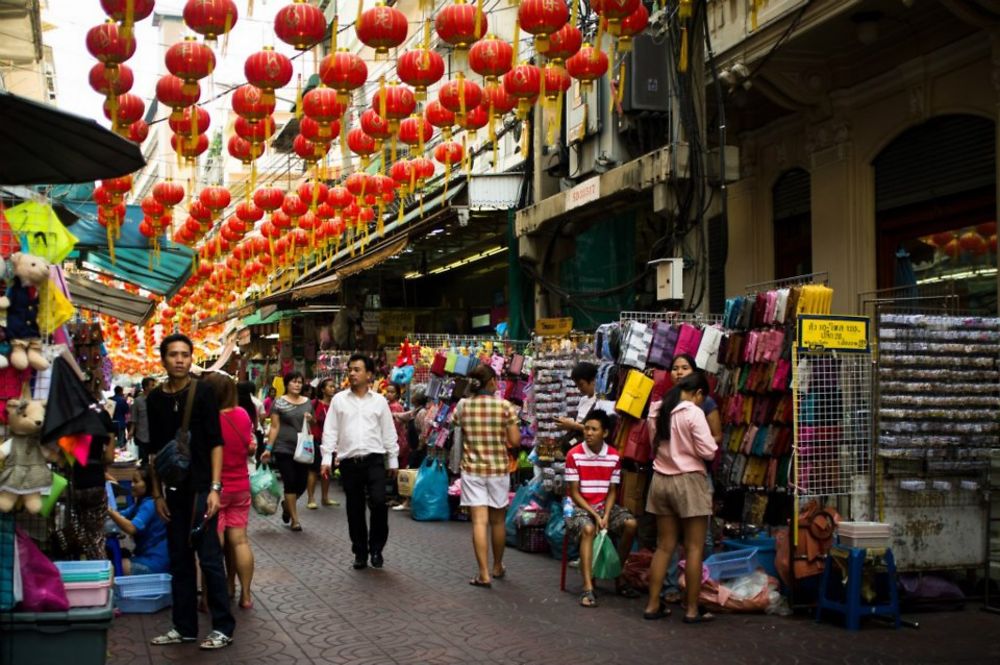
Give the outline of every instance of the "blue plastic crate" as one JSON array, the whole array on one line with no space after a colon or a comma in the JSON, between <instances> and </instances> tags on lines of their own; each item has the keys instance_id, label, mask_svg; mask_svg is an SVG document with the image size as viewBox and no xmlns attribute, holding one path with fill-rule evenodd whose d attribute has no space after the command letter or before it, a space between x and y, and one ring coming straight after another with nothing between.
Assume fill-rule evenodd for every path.
<instances>
[{"instance_id":1,"label":"blue plastic crate","mask_svg":"<svg viewBox=\"0 0 1000 665\"><path fill-rule=\"evenodd\" d=\"M729 579L746 575L753 573L758 566L757 557L758 548L748 548L740 550L715 554L705 559L704 564L709 570L709 576L715 580Z\"/></svg>"},{"instance_id":2,"label":"blue plastic crate","mask_svg":"<svg viewBox=\"0 0 1000 665\"><path fill-rule=\"evenodd\" d=\"M166 573L159 574L137 575L119 577L115 579L115 598L122 599L145 598L171 593L171 575Z\"/></svg>"},{"instance_id":3,"label":"blue plastic crate","mask_svg":"<svg viewBox=\"0 0 1000 665\"><path fill-rule=\"evenodd\" d=\"M111 580L111 562L107 560L100 561L58 561L54 562L64 583L101 582Z\"/></svg>"},{"instance_id":4,"label":"blue plastic crate","mask_svg":"<svg viewBox=\"0 0 1000 665\"><path fill-rule=\"evenodd\" d=\"M153 596L122 597L116 595L115 606L124 614L134 613L144 614L157 612L172 605L172 596L170 592Z\"/></svg>"}]
</instances>

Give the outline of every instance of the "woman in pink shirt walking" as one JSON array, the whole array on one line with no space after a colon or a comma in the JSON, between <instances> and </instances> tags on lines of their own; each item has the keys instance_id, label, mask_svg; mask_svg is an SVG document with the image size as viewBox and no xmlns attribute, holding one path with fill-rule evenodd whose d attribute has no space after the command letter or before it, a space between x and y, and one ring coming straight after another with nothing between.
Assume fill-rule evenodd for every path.
<instances>
[{"instance_id":1,"label":"woman in pink shirt walking","mask_svg":"<svg viewBox=\"0 0 1000 665\"><path fill-rule=\"evenodd\" d=\"M653 477L645 510L657 517L657 548L650 566L649 596L644 615L644 619L660 619L670 614L659 596L670 560L682 529L686 555L685 574L687 603L684 623L700 623L713 619L712 615L700 612L698 605L707 521L706 517L712 514L712 495L706 481L706 461L713 459L718 448L701 406L710 391L706 375L699 370L680 380L665 398L655 423L657 446Z\"/></svg>"}]
</instances>

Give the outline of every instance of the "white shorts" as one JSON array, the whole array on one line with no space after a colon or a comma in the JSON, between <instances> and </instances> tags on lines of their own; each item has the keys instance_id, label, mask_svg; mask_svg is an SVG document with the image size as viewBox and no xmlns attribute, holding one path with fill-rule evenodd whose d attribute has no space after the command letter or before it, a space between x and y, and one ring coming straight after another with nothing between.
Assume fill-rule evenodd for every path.
<instances>
[{"instance_id":1,"label":"white shorts","mask_svg":"<svg viewBox=\"0 0 1000 665\"><path fill-rule=\"evenodd\" d=\"M461 477L461 494L460 505L469 507L484 506L497 509L506 508L509 503L510 480L508 475L498 476L482 476L473 474L463 473Z\"/></svg>"}]
</instances>

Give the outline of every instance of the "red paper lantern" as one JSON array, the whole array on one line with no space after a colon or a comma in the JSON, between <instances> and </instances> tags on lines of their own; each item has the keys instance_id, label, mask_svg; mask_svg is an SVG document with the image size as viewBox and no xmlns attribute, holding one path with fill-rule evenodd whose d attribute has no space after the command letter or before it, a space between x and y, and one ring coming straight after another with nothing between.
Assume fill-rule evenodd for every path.
<instances>
[{"instance_id":1,"label":"red paper lantern","mask_svg":"<svg viewBox=\"0 0 1000 665\"><path fill-rule=\"evenodd\" d=\"M144 218L140 223L138 229L140 234L147 238L152 238L156 233L150 221Z\"/></svg>"},{"instance_id":2,"label":"red paper lantern","mask_svg":"<svg viewBox=\"0 0 1000 665\"><path fill-rule=\"evenodd\" d=\"M520 119L525 120L535 100L540 95L541 73L537 66L525 63L516 66L502 78L505 91L517 100L517 114Z\"/></svg>"},{"instance_id":3,"label":"red paper lantern","mask_svg":"<svg viewBox=\"0 0 1000 665\"><path fill-rule=\"evenodd\" d=\"M293 151L302 159L310 164L318 162L328 151L330 147L328 143L310 141L300 134L298 134L293 141Z\"/></svg>"},{"instance_id":4,"label":"red paper lantern","mask_svg":"<svg viewBox=\"0 0 1000 665\"><path fill-rule=\"evenodd\" d=\"M272 47L264 46L262 50L249 56L244 65L244 74L249 83L263 92L265 104L275 105L274 91L287 85L291 80L293 73L292 63L288 57L275 51Z\"/></svg>"},{"instance_id":5,"label":"red paper lantern","mask_svg":"<svg viewBox=\"0 0 1000 665\"><path fill-rule=\"evenodd\" d=\"M953 232L941 232L932 235L931 238L932 243L937 247L942 248L956 238Z\"/></svg>"},{"instance_id":6,"label":"red paper lantern","mask_svg":"<svg viewBox=\"0 0 1000 665\"><path fill-rule=\"evenodd\" d=\"M623 52L631 50L634 37L644 31L647 27L649 23L649 12L641 2L635 11L630 15L621 21L618 38L618 51Z\"/></svg>"},{"instance_id":7,"label":"red paper lantern","mask_svg":"<svg viewBox=\"0 0 1000 665\"><path fill-rule=\"evenodd\" d=\"M396 67L397 74L400 80L414 88L416 98L422 100L426 98L427 88L438 82L444 76L445 66L442 56L432 49L417 49L408 51L399 57Z\"/></svg>"},{"instance_id":8,"label":"red paper lantern","mask_svg":"<svg viewBox=\"0 0 1000 665\"><path fill-rule=\"evenodd\" d=\"M203 189L199 195L199 201L216 215L230 204L231 200L231 194L227 188L218 186L210 186Z\"/></svg>"},{"instance_id":9,"label":"red paper lantern","mask_svg":"<svg viewBox=\"0 0 1000 665\"><path fill-rule=\"evenodd\" d=\"M300 184L297 190L298 195L301 200L307 202L311 208L314 201L317 203L321 201L325 202L328 196L328 187L321 182L315 181L310 182L304 182Z\"/></svg>"},{"instance_id":10,"label":"red paper lantern","mask_svg":"<svg viewBox=\"0 0 1000 665\"><path fill-rule=\"evenodd\" d=\"M365 83L367 79L367 67L362 58L358 55L349 52L345 49L338 49L337 51L324 57L319 66L319 77L323 83L337 91L339 102L346 107L350 102L351 93Z\"/></svg>"},{"instance_id":11,"label":"red paper lantern","mask_svg":"<svg viewBox=\"0 0 1000 665\"><path fill-rule=\"evenodd\" d=\"M108 21L89 30L86 37L86 45L88 50L97 60L106 65L109 70L116 70L117 66L131 58L135 51L136 45L134 35L125 36L120 33L118 24L110 19Z\"/></svg>"},{"instance_id":12,"label":"red paper lantern","mask_svg":"<svg viewBox=\"0 0 1000 665\"><path fill-rule=\"evenodd\" d=\"M560 93L564 94L571 87L572 83L568 72L562 67L553 63L549 63L545 68L544 72L545 82L545 94L546 98L552 101L558 100Z\"/></svg>"},{"instance_id":13,"label":"red paper lantern","mask_svg":"<svg viewBox=\"0 0 1000 665\"><path fill-rule=\"evenodd\" d=\"M165 206L153 196L145 196L141 202L141 208L143 212L147 217L156 218L160 218L165 212Z\"/></svg>"},{"instance_id":14,"label":"red paper lantern","mask_svg":"<svg viewBox=\"0 0 1000 665\"><path fill-rule=\"evenodd\" d=\"M138 96L130 93L126 93L117 97L117 108L113 111L110 100L104 102L104 111L105 117L112 121L116 127L127 127L137 120L141 119L145 111L145 102Z\"/></svg>"},{"instance_id":15,"label":"red paper lantern","mask_svg":"<svg viewBox=\"0 0 1000 665\"><path fill-rule=\"evenodd\" d=\"M330 206L336 210L342 209L353 203L353 197L347 188L339 185L330 188L327 197L327 201Z\"/></svg>"},{"instance_id":16,"label":"red paper lantern","mask_svg":"<svg viewBox=\"0 0 1000 665\"><path fill-rule=\"evenodd\" d=\"M152 190L153 197L165 207L168 208L178 204L184 199L184 190L183 186L169 179L155 184Z\"/></svg>"},{"instance_id":17,"label":"red paper lantern","mask_svg":"<svg viewBox=\"0 0 1000 665\"><path fill-rule=\"evenodd\" d=\"M337 92L331 88L321 86L312 89L303 96L302 103L302 110L305 115L320 123L329 123L340 118L344 111L344 107L338 100Z\"/></svg>"},{"instance_id":18,"label":"red paper lantern","mask_svg":"<svg viewBox=\"0 0 1000 665\"><path fill-rule=\"evenodd\" d=\"M948 256L953 259L957 259L961 252L961 247L957 238L953 238L942 247L942 251Z\"/></svg>"},{"instance_id":19,"label":"red paper lantern","mask_svg":"<svg viewBox=\"0 0 1000 665\"><path fill-rule=\"evenodd\" d=\"M238 10L233 0L188 0L183 11L183 19L186 25L193 31L202 35L208 40L214 40L219 36L228 33L234 26L238 19Z\"/></svg>"},{"instance_id":20,"label":"red paper lantern","mask_svg":"<svg viewBox=\"0 0 1000 665\"><path fill-rule=\"evenodd\" d=\"M360 128L355 128L348 131L347 141L350 150L354 153L365 158L377 151L376 140L369 135Z\"/></svg>"},{"instance_id":21,"label":"red paper lantern","mask_svg":"<svg viewBox=\"0 0 1000 665\"><path fill-rule=\"evenodd\" d=\"M488 109L482 105L480 105L465 114L464 118L458 122L463 129L473 133L489 124L490 116Z\"/></svg>"},{"instance_id":22,"label":"red paper lantern","mask_svg":"<svg viewBox=\"0 0 1000 665\"><path fill-rule=\"evenodd\" d=\"M549 46L546 55L550 62L557 64L563 64L565 60L577 53L581 47L583 42L582 35L579 28L567 22L563 27L549 35ZM615 2L618 0L609 0Z\"/></svg>"},{"instance_id":23,"label":"red paper lantern","mask_svg":"<svg viewBox=\"0 0 1000 665\"><path fill-rule=\"evenodd\" d=\"M128 139L133 142L138 143L142 143L148 137L149 131L149 125L144 120L140 119L130 124L128 128Z\"/></svg>"},{"instance_id":24,"label":"red paper lantern","mask_svg":"<svg viewBox=\"0 0 1000 665\"><path fill-rule=\"evenodd\" d=\"M325 16L319 8L302 0L293 0L293 4L283 7L276 15L274 21L275 32L280 39L301 51L308 50L325 38L327 26Z\"/></svg>"},{"instance_id":25,"label":"red paper lantern","mask_svg":"<svg viewBox=\"0 0 1000 665\"><path fill-rule=\"evenodd\" d=\"M443 85L439 91L439 101L443 107L455 113L457 119L461 122L461 116L478 106L482 97L482 91L479 85L472 81L465 79L463 74L459 72L454 80L449 81Z\"/></svg>"},{"instance_id":26,"label":"red paper lantern","mask_svg":"<svg viewBox=\"0 0 1000 665\"><path fill-rule=\"evenodd\" d=\"M116 204L121 201L122 196L121 193L111 191L103 186L97 186L92 193L92 198L99 207L111 206Z\"/></svg>"},{"instance_id":27,"label":"red paper lantern","mask_svg":"<svg viewBox=\"0 0 1000 665\"><path fill-rule=\"evenodd\" d=\"M413 113L416 108L416 99L413 91L407 86L394 82L382 87L373 95L371 106L379 115L383 115L393 130L397 129L399 121Z\"/></svg>"},{"instance_id":28,"label":"red paper lantern","mask_svg":"<svg viewBox=\"0 0 1000 665\"><path fill-rule=\"evenodd\" d=\"M156 96L158 101L172 109L171 118L179 119L184 109L197 103L200 97L200 87L197 81L187 87L182 79L171 74L166 74L159 79L156 86Z\"/></svg>"},{"instance_id":29,"label":"red paper lantern","mask_svg":"<svg viewBox=\"0 0 1000 665\"><path fill-rule=\"evenodd\" d=\"M194 200L189 204L188 209L189 217L199 223L200 223L199 228L207 225L211 222L213 215L211 209L202 202L201 202L200 198Z\"/></svg>"},{"instance_id":30,"label":"red paper lantern","mask_svg":"<svg viewBox=\"0 0 1000 665\"><path fill-rule=\"evenodd\" d=\"M455 123L455 114L446 108L438 101L432 101L425 106L425 118L431 125L440 129L447 137L450 133L450 129Z\"/></svg>"},{"instance_id":31,"label":"red paper lantern","mask_svg":"<svg viewBox=\"0 0 1000 665\"><path fill-rule=\"evenodd\" d=\"M429 159L421 157L418 157L409 161L415 173L418 184L422 184L428 178L433 177L435 170L434 163Z\"/></svg>"},{"instance_id":32,"label":"red paper lantern","mask_svg":"<svg viewBox=\"0 0 1000 665\"><path fill-rule=\"evenodd\" d=\"M998 245L997 244L997 234L993 233L989 238L988 243L990 252L996 254Z\"/></svg>"},{"instance_id":33,"label":"red paper lantern","mask_svg":"<svg viewBox=\"0 0 1000 665\"><path fill-rule=\"evenodd\" d=\"M376 197L381 197L383 204L391 203L394 197L395 183L394 179L388 176L377 174L369 177L369 181L372 192Z\"/></svg>"},{"instance_id":34,"label":"red paper lantern","mask_svg":"<svg viewBox=\"0 0 1000 665\"><path fill-rule=\"evenodd\" d=\"M586 92L592 88L594 81L602 77L608 71L608 58L604 52L595 50L590 44L584 44L576 55L566 60L566 69L571 76L580 81L582 90Z\"/></svg>"},{"instance_id":35,"label":"red paper lantern","mask_svg":"<svg viewBox=\"0 0 1000 665\"><path fill-rule=\"evenodd\" d=\"M176 134L171 136L170 142L172 149L183 157L190 159L194 159L202 154L208 149L209 143L208 137L203 134L199 135L195 138L187 137Z\"/></svg>"},{"instance_id":36,"label":"red paper lantern","mask_svg":"<svg viewBox=\"0 0 1000 665\"><path fill-rule=\"evenodd\" d=\"M513 110L517 104L517 100L506 92L505 88L500 83L490 83L485 86L483 92L483 97L480 106L489 110L494 118L498 119Z\"/></svg>"},{"instance_id":37,"label":"red paper lantern","mask_svg":"<svg viewBox=\"0 0 1000 665\"><path fill-rule=\"evenodd\" d=\"M272 95L269 100L265 92L253 85L247 84L239 87L234 91L231 101L232 107L235 113L246 120L253 121L262 120L273 114L275 107L275 101Z\"/></svg>"},{"instance_id":38,"label":"red paper lantern","mask_svg":"<svg viewBox=\"0 0 1000 665\"><path fill-rule=\"evenodd\" d=\"M961 249L975 256L986 254L988 247L986 240L978 233L974 231L969 231L964 233L960 236L958 241Z\"/></svg>"},{"instance_id":39,"label":"red paper lantern","mask_svg":"<svg viewBox=\"0 0 1000 665\"><path fill-rule=\"evenodd\" d=\"M131 19L134 22L140 21L148 17L153 11L155 4L155 0L101 0L101 5L105 13L111 18L123 24L128 18L129 9L128 5L130 1L132 2Z\"/></svg>"},{"instance_id":40,"label":"red paper lantern","mask_svg":"<svg viewBox=\"0 0 1000 665\"><path fill-rule=\"evenodd\" d=\"M447 5L438 12L435 19L435 28L441 40L461 50L467 49L471 45L482 37L488 30L488 21L485 13L478 10L476 5L466 4L465 0L456 0L454 4Z\"/></svg>"},{"instance_id":41,"label":"red paper lantern","mask_svg":"<svg viewBox=\"0 0 1000 665\"><path fill-rule=\"evenodd\" d=\"M263 146L258 143L253 143L239 136L231 136L227 145L227 149L230 155L241 162L245 165L249 165L263 153Z\"/></svg>"},{"instance_id":42,"label":"red paper lantern","mask_svg":"<svg viewBox=\"0 0 1000 665\"><path fill-rule=\"evenodd\" d=\"M210 75L214 70L216 63L215 56L211 49L206 45L189 36L182 41L171 46L165 54L165 64L170 73L182 79L185 84L185 92L192 95L195 90L197 81Z\"/></svg>"},{"instance_id":43,"label":"red paper lantern","mask_svg":"<svg viewBox=\"0 0 1000 665\"><path fill-rule=\"evenodd\" d=\"M118 65L116 69L112 69L102 63L97 63L91 68L88 78L90 86L98 93L106 96L123 94L130 91L134 83L133 71L126 64Z\"/></svg>"},{"instance_id":44,"label":"red paper lantern","mask_svg":"<svg viewBox=\"0 0 1000 665\"><path fill-rule=\"evenodd\" d=\"M345 187L353 196L357 198L373 193L373 190L370 183L371 178L368 174L360 172L356 172L347 176L344 182Z\"/></svg>"},{"instance_id":45,"label":"red paper lantern","mask_svg":"<svg viewBox=\"0 0 1000 665\"><path fill-rule=\"evenodd\" d=\"M375 49L377 57L386 57L390 48L395 48L404 42L407 36L408 26L406 17L401 11L394 7L386 7L383 3L379 2L376 7L364 11L356 25L356 30L359 40L367 46Z\"/></svg>"},{"instance_id":46,"label":"red paper lantern","mask_svg":"<svg viewBox=\"0 0 1000 665\"><path fill-rule=\"evenodd\" d=\"M987 237L997 232L997 221L991 221L976 225L976 231L983 236Z\"/></svg>"},{"instance_id":47,"label":"red paper lantern","mask_svg":"<svg viewBox=\"0 0 1000 665\"><path fill-rule=\"evenodd\" d=\"M591 0L591 9L597 13L601 18L605 20L609 34L616 36L620 34L620 28L622 21L634 13L639 5L641 4L640 0Z\"/></svg>"},{"instance_id":48,"label":"red paper lantern","mask_svg":"<svg viewBox=\"0 0 1000 665\"><path fill-rule=\"evenodd\" d=\"M433 127L422 115L414 115L403 120L400 124L399 133L399 140L411 146L418 146L422 143L427 143L433 136Z\"/></svg>"},{"instance_id":49,"label":"red paper lantern","mask_svg":"<svg viewBox=\"0 0 1000 665\"><path fill-rule=\"evenodd\" d=\"M453 141L447 141L437 145L434 152L434 157L438 162L443 164L447 167L461 163L464 155L463 147L460 143Z\"/></svg>"},{"instance_id":50,"label":"red paper lantern","mask_svg":"<svg viewBox=\"0 0 1000 665\"><path fill-rule=\"evenodd\" d=\"M408 191L410 187L416 183L416 173L410 161L404 159L396 162L389 168L389 177L397 184L395 185L405 192Z\"/></svg>"},{"instance_id":51,"label":"red paper lantern","mask_svg":"<svg viewBox=\"0 0 1000 665\"><path fill-rule=\"evenodd\" d=\"M241 201L235 208L235 216L250 225L262 219L264 215L264 211L252 203L245 201Z\"/></svg>"},{"instance_id":52,"label":"red paper lantern","mask_svg":"<svg viewBox=\"0 0 1000 665\"><path fill-rule=\"evenodd\" d=\"M336 210L328 202L324 201L317 205L316 212L315 214L322 219L329 219L335 216Z\"/></svg>"},{"instance_id":53,"label":"red paper lantern","mask_svg":"<svg viewBox=\"0 0 1000 665\"><path fill-rule=\"evenodd\" d=\"M522 31L535 35L535 48L540 53L546 53L549 46L549 36L561 28L569 19L569 11L564 0L522 0L518 10L518 21Z\"/></svg>"},{"instance_id":54,"label":"red paper lantern","mask_svg":"<svg viewBox=\"0 0 1000 665\"><path fill-rule=\"evenodd\" d=\"M308 140L314 142L319 142L328 143L339 137L340 125L338 121L328 122L318 122L307 116L301 118L299 129L300 133Z\"/></svg>"},{"instance_id":55,"label":"red paper lantern","mask_svg":"<svg viewBox=\"0 0 1000 665\"><path fill-rule=\"evenodd\" d=\"M469 66L474 71L484 77L487 83L495 83L499 77L511 70L512 66L513 48L509 43L493 35L488 36L472 45L469 51Z\"/></svg>"},{"instance_id":56,"label":"red paper lantern","mask_svg":"<svg viewBox=\"0 0 1000 665\"><path fill-rule=\"evenodd\" d=\"M273 134L275 130L275 123L269 118L262 121L252 122L242 117L238 117L234 123L234 131L238 137L254 144L262 144L268 140Z\"/></svg>"},{"instance_id":57,"label":"red paper lantern","mask_svg":"<svg viewBox=\"0 0 1000 665\"><path fill-rule=\"evenodd\" d=\"M367 109L360 115L360 121L361 129L369 136L378 141L383 141L391 137L392 133L390 126L387 120L383 118L373 109Z\"/></svg>"}]
</instances>

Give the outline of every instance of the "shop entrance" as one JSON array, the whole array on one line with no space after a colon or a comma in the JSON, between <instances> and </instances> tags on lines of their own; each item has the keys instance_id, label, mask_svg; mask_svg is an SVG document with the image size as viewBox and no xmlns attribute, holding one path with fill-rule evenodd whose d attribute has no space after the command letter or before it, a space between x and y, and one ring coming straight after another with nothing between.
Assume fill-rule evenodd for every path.
<instances>
[{"instance_id":1,"label":"shop entrance","mask_svg":"<svg viewBox=\"0 0 1000 665\"><path fill-rule=\"evenodd\" d=\"M949 115L934 118L903 133L888 145L874 160L876 195L878 288L906 289L913 296L955 292L960 298L962 310L994 314L997 310L997 255L995 125L991 119L968 115Z\"/></svg>"}]
</instances>

